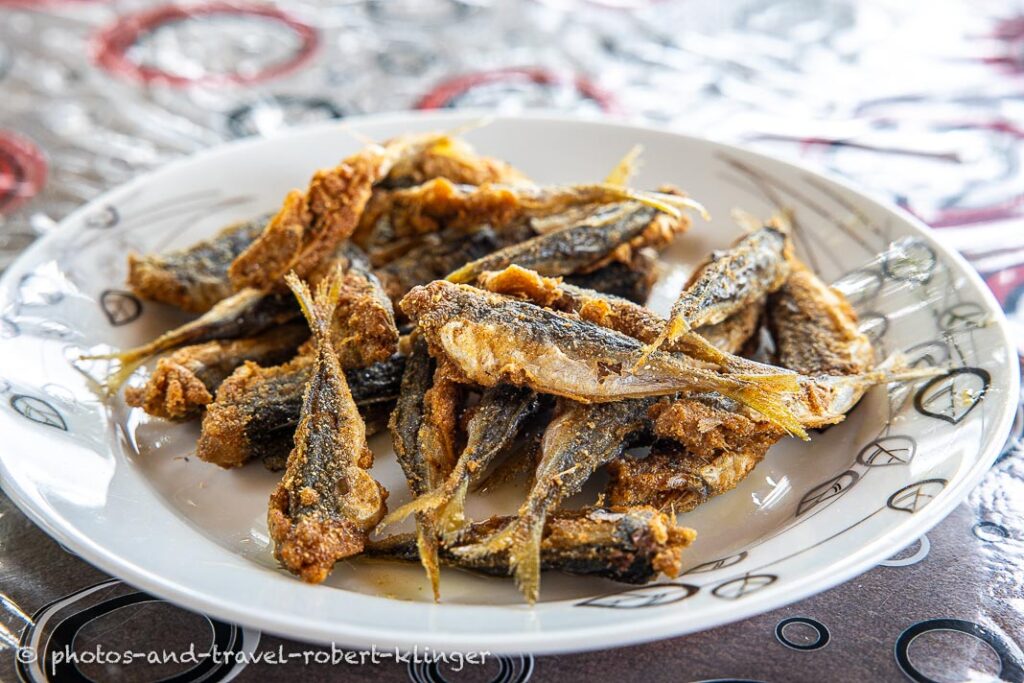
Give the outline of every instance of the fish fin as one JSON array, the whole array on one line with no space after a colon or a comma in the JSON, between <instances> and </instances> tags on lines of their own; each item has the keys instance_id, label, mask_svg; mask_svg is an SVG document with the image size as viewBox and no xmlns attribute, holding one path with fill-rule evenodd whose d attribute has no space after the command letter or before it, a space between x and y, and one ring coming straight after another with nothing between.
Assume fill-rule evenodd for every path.
<instances>
[{"instance_id":1,"label":"fish fin","mask_svg":"<svg viewBox=\"0 0 1024 683\"><path fill-rule=\"evenodd\" d=\"M467 521L465 514L465 503L470 479L466 478L461 480L451 496L445 503L438 513L438 527L445 544L455 542L461 536L466 527Z\"/></svg>"},{"instance_id":2,"label":"fish fin","mask_svg":"<svg viewBox=\"0 0 1024 683\"><path fill-rule=\"evenodd\" d=\"M605 184L623 187L627 186L635 173L639 165L639 158L643 151L642 145L637 144L632 147L615 166L604 181Z\"/></svg>"},{"instance_id":3,"label":"fish fin","mask_svg":"<svg viewBox=\"0 0 1024 683\"><path fill-rule=\"evenodd\" d=\"M422 515L417 519L416 540L420 560L430 582L435 603L440 601L440 594L439 585L440 581L439 558L439 543L433 524Z\"/></svg>"},{"instance_id":4,"label":"fish fin","mask_svg":"<svg viewBox=\"0 0 1024 683\"><path fill-rule=\"evenodd\" d=\"M457 284L464 284L473 280L476 276L475 268L473 265L474 262L469 262L451 273L444 279L450 282Z\"/></svg>"},{"instance_id":5,"label":"fish fin","mask_svg":"<svg viewBox=\"0 0 1024 683\"><path fill-rule=\"evenodd\" d=\"M449 494L445 487L440 487L415 498L391 512L380 522L380 529L401 522L411 514L431 511L443 505Z\"/></svg>"},{"instance_id":6,"label":"fish fin","mask_svg":"<svg viewBox=\"0 0 1024 683\"><path fill-rule=\"evenodd\" d=\"M509 562L514 574L516 584L530 605L535 604L539 596L540 573L540 548L543 534L544 518L532 518L525 524L521 518L514 523L513 539L509 553Z\"/></svg>"},{"instance_id":7,"label":"fish fin","mask_svg":"<svg viewBox=\"0 0 1024 683\"><path fill-rule=\"evenodd\" d=\"M469 559L479 559L494 553L504 551L513 543L516 524L515 520L477 543L451 548L452 552Z\"/></svg>"},{"instance_id":8,"label":"fish fin","mask_svg":"<svg viewBox=\"0 0 1024 683\"><path fill-rule=\"evenodd\" d=\"M758 384L762 389L776 393L798 393L801 389L799 374L788 372L781 372L773 374L748 374L736 373L728 376L745 381L754 382Z\"/></svg>"},{"instance_id":9,"label":"fish fin","mask_svg":"<svg viewBox=\"0 0 1024 683\"><path fill-rule=\"evenodd\" d=\"M810 439L800 422L776 395L777 393L770 388L776 376L755 376L748 377L746 386L734 391L722 391L728 396L757 411L769 421L785 430L792 435L806 441Z\"/></svg>"}]
</instances>

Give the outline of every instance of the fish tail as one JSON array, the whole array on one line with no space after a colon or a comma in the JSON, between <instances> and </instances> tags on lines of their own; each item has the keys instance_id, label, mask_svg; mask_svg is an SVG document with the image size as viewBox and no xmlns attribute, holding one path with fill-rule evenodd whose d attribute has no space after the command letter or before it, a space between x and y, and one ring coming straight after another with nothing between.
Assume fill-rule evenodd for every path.
<instances>
[{"instance_id":1,"label":"fish tail","mask_svg":"<svg viewBox=\"0 0 1024 683\"><path fill-rule=\"evenodd\" d=\"M896 352L889 356L873 370L863 375L866 379L871 379L875 383L906 382L938 376L949 372L950 367L914 367L909 364L906 356L902 353Z\"/></svg>"},{"instance_id":2,"label":"fish tail","mask_svg":"<svg viewBox=\"0 0 1024 683\"><path fill-rule=\"evenodd\" d=\"M533 605L538 600L540 580L540 555L544 524L544 517L530 518L526 521L521 518L514 523L513 539L509 553L509 562L514 575L516 584L529 604Z\"/></svg>"},{"instance_id":3,"label":"fish tail","mask_svg":"<svg viewBox=\"0 0 1024 683\"><path fill-rule=\"evenodd\" d=\"M110 396L116 394L133 373L151 356L160 350L151 343L123 351L100 354L90 354L80 355L78 359L83 361L94 360L115 360L119 362L119 367L109 375L100 384L100 389L105 395Z\"/></svg>"},{"instance_id":4,"label":"fish tail","mask_svg":"<svg viewBox=\"0 0 1024 683\"><path fill-rule=\"evenodd\" d=\"M339 301L341 289L341 283L344 271L339 264L332 272L318 282L315 293L312 294L307 283L299 278L294 271L288 273L285 277L285 281L296 297L301 309L309 324L312 331L319 341L328 338L334 313Z\"/></svg>"},{"instance_id":5,"label":"fish tail","mask_svg":"<svg viewBox=\"0 0 1024 683\"><path fill-rule=\"evenodd\" d=\"M769 421L785 430L792 435L805 440L809 440L807 433L800 422L788 408L771 387L776 376L753 376L745 381L745 385L738 389L722 391L728 396L757 411Z\"/></svg>"},{"instance_id":6,"label":"fish tail","mask_svg":"<svg viewBox=\"0 0 1024 683\"><path fill-rule=\"evenodd\" d=\"M438 526L446 543L450 538L457 538L466 525L465 502L468 491L469 481L468 476L460 479L452 494L438 513Z\"/></svg>"},{"instance_id":7,"label":"fish tail","mask_svg":"<svg viewBox=\"0 0 1024 683\"><path fill-rule=\"evenodd\" d=\"M435 603L440 601L439 541L432 520L421 514L417 519L416 540L420 561L430 582Z\"/></svg>"},{"instance_id":8,"label":"fish tail","mask_svg":"<svg viewBox=\"0 0 1024 683\"><path fill-rule=\"evenodd\" d=\"M766 391L777 393L798 393L801 389L799 374L788 372L781 372L770 374L730 374L730 377L749 382L753 382Z\"/></svg>"},{"instance_id":9,"label":"fish tail","mask_svg":"<svg viewBox=\"0 0 1024 683\"><path fill-rule=\"evenodd\" d=\"M445 485L417 497L388 514L380 523L381 529L402 521L412 514L431 511L443 505L450 494Z\"/></svg>"},{"instance_id":10,"label":"fish tail","mask_svg":"<svg viewBox=\"0 0 1024 683\"><path fill-rule=\"evenodd\" d=\"M643 146L638 144L633 146L615 166L606 178L604 183L609 185L621 187L627 186L630 180L637 170L639 158L643 151Z\"/></svg>"}]
</instances>

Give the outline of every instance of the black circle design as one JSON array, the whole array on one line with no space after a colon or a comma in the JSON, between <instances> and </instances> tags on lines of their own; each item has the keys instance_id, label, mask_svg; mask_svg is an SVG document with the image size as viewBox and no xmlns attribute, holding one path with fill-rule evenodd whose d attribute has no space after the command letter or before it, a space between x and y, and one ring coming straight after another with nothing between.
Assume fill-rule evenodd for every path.
<instances>
[{"instance_id":1,"label":"black circle design","mask_svg":"<svg viewBox=\"0 0 1024 683\"><path fill-rule=\"evenodd\" d=\"M995 651L1000 661L999 679L1019 683L1024 680L1024 662L1014 654L1014 648L1000 635L976 623L958 619L941 618L918 622L903 631L896 641L894 651L897 664L906 676L919 683L938 683L933 679L927 677L913 666L909 656L909 649L914 640L923 634L935 631L955 631L967 634L985 642Z\"/></svg>"},{"instance_id":2,"label":"black circle design","mask_svg":"<svg viewBox=\"0 0 1024 683\"><path fill-rule=\"evenodd\" d=\"M54 680L85 683L90 680L79 670L74 662L65 661L55 662L50 658L53 652L73 649L74 640L83 627L95 620L116 610L138 604L165 601L142 592L135 591L116 596L88 606L60 621L49 633L33 661L17 662L18 674L23 681L40 681L33 668L39 668L45 672L45 680ZM243 645L243 633L239 627L201 615L208 623L214 635L209 649L218 653L218 657L202 657L192 668L164 680L179 683L198 681L209 683L223 680L236 673L244 663L236 662L236 655L241 652ZM29 627L22 633L19 643L20 648L31 647L35 633L49 624L50 619L60 611L103 589L116 587L121 583L115 579L90 586L48 604L34 614Z\"/></svg>"},{"instance_id":3,"label":"black circle design","mask_svg":"<svg viewBox=\"0 0 1024 683\"><path fill-rule=\"evenodd\" d=\"M296 125L343 118L344 114L341 109L328 99L319 97L299 97L284 95L274 95L254 103L241 106L227 114L227 126L232 135L237 138L263 134L268 131L261 130L259 122L260 116L275 113L280 117L275 127L288 127Z\"/></svg>"},{"instance_id":4,"label":"black circle design","mask_svg":"<svg viewBox=\"0 0 1024 683\"><path fill-rule=\"evenodd\" d=\"M532 676L535 664L534 656L528 654L511 656L501 655L497 657L499 669L495 676L488 683L526 683ZM439 660L431 658L429 662L414 658L409 661L407 669L410 680L414 683L448 683L440 670Z\"/></svg>"},{"instance_id":5,"label":"black circle design","mask_svg":"<svg viewBox=\"0 0 1024 683\"><path fill-rule=\"evenodd\" d=\"M856 459L858 463L867 467L884 467L907 464L914 458L917 448L916 442L912 437L903 435L890 435L876 439L863 447L859 452Z\"/></svg>"},{"instance_id":6,"label":"black circle design","mask_svg":"<svg viewBox=\"0 0 1024 683\"><path fill-rule=\"evenodd\" d=\"M64 431L68 431L67 425L63 417L51 404L40 398L23 394L16 394L11 397L9 402L12 408L25 418L37 423Z\"/></svg>"},{"instance_id":7,"label":"black circle design","mask_svg":"<svg viewBox=\"0 0 1024 683\"><path fill-rule=\"evenodd\" d=\"M979 539L986 542L999 542L1008 538L1010 535L1007 529L1001 525L988 521L983 520L975 525L971 532Z\"/></svg>"},{"instance_id":8,"label":"black circle design","mask_svg":"<svg viewBox=\"0 0 1024 683\"><path fill-rule=\"evenodd\" d=\"M921 414L948 422L954 425L959 423L981 402L991 383L991 374L982 368L964 367L954 369L945 374L931 379L919 389L914 398L915 409ZM969 391L970 402L965 404L961 401L965 395L964 391Z\"/></svg>"},{"instance_id":9,"label":"black circle design","mask_svg":"<svg viewBox=\"0 0 1024 683\"><path fill-rule=\"evenodd\" d=\"M807 617L791 617L780 621L775 628L775 635L778 641L783 645L791 649L802 651L811 651L820 649L825 647L830 640L830 632L821 622ZM803 644L795 642L786 637L785 632L786 627L795 624L800 624L809 626L817 632L817 639L811 643Z\"/></svg>"},{"instance_id":10,"label":"black circle design","mask_svg":"<svg viewBox=\"0 0 1024 683\"><path fill-rule=\"evenodd\" d=\"M898 511L913 514L929 504L945 487L948 481L941 478L934 478L919 481L906 486L891 494L886 503L889 508Z\"/></svg>"},{"instance_id":11,"label":"black circle design","mask_svg":"<svg viewBox=\"0 0 1024 683\"><path fill-rule=\"evenodd\" d=\"M141 316L143 309L143 303L132 293L127 291L107 289L101 293L99 300L103 312L112 326L124 326L136 320Z\"/></svg>"},{"instance_id":12,"label":"black circle design","mask_svg":"<svg viewBox=\"0 0 1024 683\"><path fill-rule=\"evenodd\" d=\"M86 227L92 229L108 229L117 225L120 221L120 213L116 207L108 204L91 213L86 217L84 222Z\"/></svg>"},{"instance_id":13,"label":"black circle design","mask_svg":"<svg viewBox=\"0 0 1024 683\"><path fill-rule=\"evenodd\" d=\"M937 255L932 247L920 239L910 238L895 244L885 255L883 262L883 270L886 275L894 280L919 284L928 282L935 270L937 263Z\"/></svg>"},{"instance_id":14,"label":"black circle design","mask_svg":"<svg viewBox=\"0 0 1024 683\"><path fill-rule=\"evenodd\" d=\"M616 609L634 609L661 606L685 600L699 592L699 587L691 584L670 582L640 586L617 593L594 597L576 603L576 607L592 607Z\"/></svg>"},{"instance_id":15,"label":"black circle design","mask_svg":"<svg viewBox=\"0 0 1024 683\"><path fill-rule=\"evenodd\" d=\"M745 560L748 554L745 550L736 554L702 563L684 572L684 574L693 574L710 572L734 566Z\"/></svg>"},{"instance_id":16,"label":"black circle design","mask_svg":"<svg viewBox=\"0 0 1024 683\"><path fill-rule=\"evenodd\" d=\"M843 495L859 481L861 474L852 470L847 470L814 487L803 496L798 504L795 516L799 517L813 508Z\"/></svg>"},{"instance_id":17,"label":"black circle design","mask_svg":"<svg viewBox=\"0 0 1024 683\"><path fill-rule=\"evenodd\" d=\"M938 323L940 328L949 333L953 333L981 327L987 319L988 315L982 306L973 302L963 302L950 306L938 314Z\"/></svg>"},{"instance_id":18,"label":"black circle design","mask_svg":"<svg viewBox=\"0 0 1024 683\"><path fill-rule=\"evenodd\" d=\"M712 594L720 599L735 600L768 587L778 580L778 576L771 574L748 574L721 583L712 590Z\"/></svg>"}]
</instances>

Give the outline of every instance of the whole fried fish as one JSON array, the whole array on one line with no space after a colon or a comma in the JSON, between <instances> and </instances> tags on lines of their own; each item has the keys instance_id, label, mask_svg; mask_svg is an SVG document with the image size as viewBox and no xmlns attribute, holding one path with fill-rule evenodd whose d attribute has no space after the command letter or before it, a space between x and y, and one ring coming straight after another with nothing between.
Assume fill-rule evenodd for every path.
<instances>
[{"instance_id":1,"label":"whole fried fish","mask_svg":"<svg viewBox=\"0 0 1024 683\"><path fill-rule=\"evenodd\" d=\"M787 231L775 225L767 225L742 237L728 250L713 253L707 263L698 269L673 306L668 323L654 342L645 347L641 362L654 350L678 339L686 333L702 326L713 325L724 320L735 312L758 301L782 286L790 272L790 246Z\"/></svg>"},{"instance_id":2,"label":"whole fried fish","mask_svg":"<svg viewBox=\"0 0 1024 683\"><path fill-rule=\"evenodd\" d=\"M530 605L536 601L539 591L540 549L546 517L565 498L576 493L597 469L621 454L630 444L630 439L647 429L648 411L655 402L654 397L600 404L587 405L569 401L544 432L540 461L537 467L534 484L514 520L498 531L472 545L459 546L454 552L468 558L486 558L499 551L507 551L517 584Z\"/></svg>"},{"instance_id":3,"label":"whole fried fish","mask_svg":"<svg viewBox=\"0 0 1024 683\"><path fill-rule=\"evenodd\" d=\"M649 507L606 508L593 508L577 511L557 511L547 518L540 545L540 568L577 575L601 577L628 584L646 584L662 573L673 579L681 570L681 552L697 538L693 529L677 526L674 519ZM485 556L467 556L458 552L459 547L478 543L514 521L508 517L493 517L467 526L458 545L441 547L440 559L444 564L495 576L512 576L513 570L508 553L499 551ZM414 534L399 534L368 543L363 556L371 558L418 561L418 553Z\"/></svg>"},{"instance_id":4,"label":"whole fried fish","mask_svg":"<svg viewBox=\"0 0 1024 683\"><path fill-rule=\"evenodd\" d=\"M270 497L267 520L276 558L290 571L310 583L322 583L338 560L362 552L369 533L386 512L387 490L368 473L374 457L366 443L365 426L360 416L332 344L331 323L341 290L341 268L318 283L315 297L311 295L308 286L292 273L286 277L310 325L316 345L316 355L312 373L304 394L300 420L284 476Z\"/></svg>"},{"instance_id":5,"label":"whole fried fish","mask_svg":"<svg viewBox=\"0 0 1024 683\"><path fill-rule=\"evenodd\" d=\"M469 485L478 479L497 456L510 446L524 424L540 407L538 396L531 389L502 384L486 389L477 404L467 426L467 443L447 478L438 486L426 490L412 501L389 514L382 522L383 527L402 520L410 514L438 510L438 527L445 535L460 530L465 524L464 507Z\"/></svg>"},{"instance_id":6,"label":"whole fried fish","mask_svg":"<svg viewBox=\"0 0 1024 683\"><path fill-rule=\"evenodd\" d=\"M642 345L635 339L578 318L468 286L438 281L413 290L402 301L401 308L416 322L436 355L450 358L466 382L486 387L506 382L587 403L609 402L646 396L715 391L738 400L795 435L805 438L806 432L783 405L780 390L796 390L795 375L752 375L724 374L696 367L665 352L653 353L648 363L632 372L627 370Z\"/></svg>"}]
</instances>

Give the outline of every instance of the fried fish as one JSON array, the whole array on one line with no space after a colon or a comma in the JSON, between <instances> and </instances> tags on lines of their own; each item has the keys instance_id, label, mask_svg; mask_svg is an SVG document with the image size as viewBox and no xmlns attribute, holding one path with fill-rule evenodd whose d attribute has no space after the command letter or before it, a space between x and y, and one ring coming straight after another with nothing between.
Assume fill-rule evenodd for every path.
<instances>
[{"instance_id":1,"label":"fried fish","mask_svg":"<svg viewBox=\"0 0 1024 683\"><path fill-rule=\"evenodd\" d=\"M558 571L575 575L601 577L628 584L645 584L663 573L672 579L680 573L682 551L696 539L693 529L677 526L674 519L649 507L593 508L577 511L557 511L547 518L540 544L540 569ZM512 576L513 570L509 554L501 551L483 556L468 556L458 552L459 547L478 543L514 521L508 517L493 517L468 526L458 544L441 548L440 560L445 564L494 576ZM364 555L369 558L414 561L419 560L414 534L399 534L368 543Z\"/></svg>"},{"instance_id":2,"label":"fried fish","mask_svg":"<svg viewBox=\"0 0 1024 683\"><path fill-rule=\"evenodd\" d=\"M386 512L387 490L368 473L374 457L366 443L365 426L360 416L332 344L331 322L341 289L342 273L340 269L320 281L314 298L306 284L290 273L286 279L308 320L316 345L316 354L310 379L306 386L298 426L284 476L270 497L267 520L276 558L290 571L310 583L322 583L338 560L362 552L369 533Z\"/></svg>"},{"instance_id":3,"label":"fried fish","mask_svg":"<svg viewBox=\"0 0 1024 683\"><path fill-rule=\"evenodd\" d=\"M231 262L254 241L270 220L270 216L263 216L252 220L240 222L225 228L209 239L203 240L185 249L163 254L129 255L127 284L134 293L143 298L171 305L186 311L200 313L206 312L218 302L232 295L234 290L226 274Z\"/></svg>"}]
</instances>

